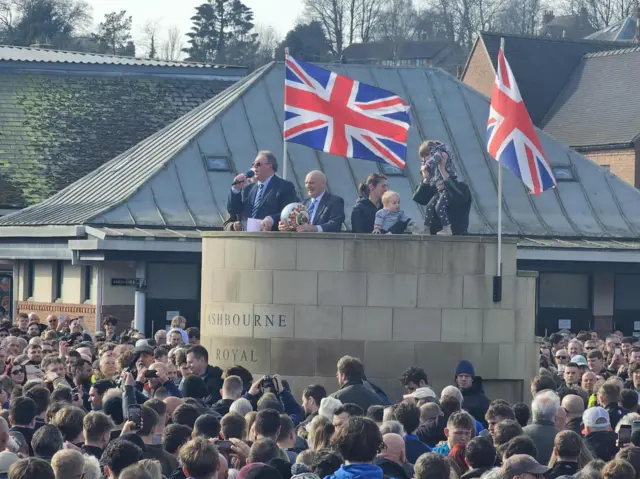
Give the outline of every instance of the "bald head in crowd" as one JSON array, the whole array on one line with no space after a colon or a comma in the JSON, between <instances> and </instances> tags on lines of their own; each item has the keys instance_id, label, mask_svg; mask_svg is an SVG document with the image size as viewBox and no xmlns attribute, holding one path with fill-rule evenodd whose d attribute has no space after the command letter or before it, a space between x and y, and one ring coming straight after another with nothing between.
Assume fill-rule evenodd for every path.
<instances>
[{"instance_id":1,"label":"bald head in crowd","mask_svg":"<svg viewBox=\"0 0 640 479\"><path fill-rule=\"evenodd\" d=\"M577 395L571 394L564 397L561 404L562 408L567 411L567 419L570 420L579 417L581 418L584 412L585 408L583 399Z\"/></svg>"},{"instance_id":2,"label":"bald head in crowd","mask_svg":"<svg viewBox=\"0 0 640 479\"><path fill-rule=\"evenodd\" d=\"M174 396L170 396L166 398L163 401L167 407L167 417L171 417L176 408L183 403L183 399Z\"/></svg>"},{"instance_id":3,"label":"bald head in crowd","mask_svg":"<svg viewBox=\"0 0 640 479\"><path fill-rule=\"evenodd\" d=\"M406 462L406 455L405 442L402 436L394 433L388 433L383 435L384 449L380 452L379 456L401 465Z\"/></svg>"}]
</instances>

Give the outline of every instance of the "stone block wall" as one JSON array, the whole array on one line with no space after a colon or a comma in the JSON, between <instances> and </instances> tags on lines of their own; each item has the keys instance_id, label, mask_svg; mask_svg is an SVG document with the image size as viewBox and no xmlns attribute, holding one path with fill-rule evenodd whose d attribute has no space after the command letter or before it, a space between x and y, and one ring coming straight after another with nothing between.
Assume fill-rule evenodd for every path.
<instances>
[{"instance_id":1,"label":"stone block wall","mask_svg":"<svg viewBox=\"0 0 640 479\"><path fill-rule=\"evenodd\" d=\"M210 350L210 363L223 367L240 364L256 374L279 373L289 380L296 396L310 383L322 383L332 392L339 388L335 377L337 360L346 353L361 358L365 364L367 376L397 400L403 389L397 378L410 365L425 367L431 384L438 389L452 382L456 364L462 359L469 359L484 379L489 396L521 401L527 393L529 380L536 372L537 357L534 332L535 312L535 276L516 272L516 244L506 240L503 249L503 301L497 304L492 302L492 279L496 269L496 240L472 237L386 236L343 234L312 234L211 232L204 234L202 260L202 343Z\"/></svg>"}]
</instances>

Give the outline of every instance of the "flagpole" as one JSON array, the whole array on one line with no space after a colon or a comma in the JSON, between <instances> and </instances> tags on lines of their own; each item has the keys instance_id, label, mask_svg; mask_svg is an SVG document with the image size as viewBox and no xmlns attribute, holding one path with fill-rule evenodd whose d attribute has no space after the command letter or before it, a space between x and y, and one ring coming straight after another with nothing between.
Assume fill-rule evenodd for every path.
<instances>
[{"instance_id":1,"label":"flagpole","mask_svg":"<svg viewBox=\"0 0 640 479\"><path fill-rule=\"evenodd\" d=\"M502 196L502 166L499 158L497 158L498 162L498 234L497 255L496 276L494 276L493 285L493 301L496 303L501 302L502 298ZM501 38L500 47L504 56L504 38Z\"/></svg>"},{"instance_id":2,"label":"flagpole","mask_svg":"<svg viewBox=\"0 0 640 479\"><path fill-rule=\"evenodd\" d=\"M288 157L287 144L283 129L283 177L286 181L288 173ZM289 55L289 50L287 46L285 49L285 88L284 92L285 98L285 105L287 104L286 99L286 62Z\"/></svg>"}]
</instances>

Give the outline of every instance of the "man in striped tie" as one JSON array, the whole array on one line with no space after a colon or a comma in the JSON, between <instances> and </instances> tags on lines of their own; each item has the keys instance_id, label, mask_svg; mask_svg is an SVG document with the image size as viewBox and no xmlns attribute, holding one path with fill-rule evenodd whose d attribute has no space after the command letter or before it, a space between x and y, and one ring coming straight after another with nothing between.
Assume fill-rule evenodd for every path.
<instances>
[{"instance_id":1,"label":"man in striped tie","mask_svg":"<svg viewBox=\"0 0 640 479\"><path fill-rule=\"evenodd\" d=\"M340 232L345 219L344 204L344 200L340 196L334 195L326 191L326 177L323 172L316 170L310 172L305 179L305 186L309 197L304 202L309 211L310 218L310 222L297 228L297 232ZM279 227L280 230L286 230L287 226L284 222L280 222Z\"/></svg>"},{"instance_id":2,"label":"man in striped tie","mask_svg":"<svg viewBox=\"0 0 640 479\"><path fill-rule=\"evenodd\" d=\"M278 166L275 155L268 151L260 151L252 165L255 181L248 185L245 173L235 177L228 200L227 209L230 214L240 215L244 220L251 218L261 220L261 231L276 231L280 220L280 213L285 206L299 201L293 183L283 179L276 175Z\"/></svg>"}]
</instances>

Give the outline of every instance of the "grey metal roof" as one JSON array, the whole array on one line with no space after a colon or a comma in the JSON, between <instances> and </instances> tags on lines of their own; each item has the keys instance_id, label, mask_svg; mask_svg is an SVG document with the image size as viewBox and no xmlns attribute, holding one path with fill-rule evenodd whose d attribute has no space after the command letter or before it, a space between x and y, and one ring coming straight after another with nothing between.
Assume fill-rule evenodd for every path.
<instances>
[{"instance_id":1,"label":"grey metal roof","mask_svg":"<svg viewBox=\"0 0 640 479\"><path fill-rule=\"evenodd\" d=\"M0 225L90 224L96 227L123 228L204 229L220 226L224 217L229 186L236 172L248 169L258 150L269 149L281 157L282 144L284 64L280 63L264 67L174 123L41 204L0 219ZM451 144L460 176L469 184L474 199L470 215L470 233L493 234L497 231L497 163L486 154L485 132L489 106L488 99L439 69L405 68L347 64L330 66L334 71L397 93L412 104L412 125L408 140L409 153L405 176L389 176L390 188L402 194L404 210L414 218L422 217L422 211L411 199L412 191L419 181L419 159L415 153L422 139L438 139ZM529 195L521 182L507 170L504 175L504 207L503 230L506 234L527 237L553 236L558 238L629 239L638 238L640 230L640 192L558 141L541 132L542 145L553 166L567 168L577 181L564 181L555 189L536 197ZM290 178L303 192L305 174L312 169L321 169L327 174L329 191L344 197L348 219L356 198L356 184L379 167L376 163L337 157L294 144L289 144ZM203 160L205 155L228 155L234 171L206 172Z\"/></svg>"},{"instance_id":2,"label":"grey metal roof","mask_svg":"<svg viewBox=\"0 0 640 479\"><path fill-rule=\"evenodd\" d=\"M611 41L628 41L630 42L635 40L636 32L636 15L630 15L625 18L591 34L585 37L585 39Z\"/></svg>"},{"instance_id":3,"label":"grey metal roof","mask_svg":"<svg viewBox=\"0 0 640 479\"><path fill-rule=\"evenodd\" d=\"M571 76L549 111L543 123L543 129L556 138L573 147L583 147L601 145L622 145L632 143L640 133L640 117L638 113L640 106L640 99L630 93L637 89L640 66L640 48L637 47L586 54Z\"/></svg>"},{"instance_id":4,"label":"grey metal roof","mask_svg":"<svg viewBox=\"0 0 640 479\"><path fill-rule=\"evenodd\" d=\"M57 63L84 64L126 65L139 66L166 67L200 68L205 69L238 68L221 65L176 61L152 60L121 56L66 51L36 48L2 45L0 45L0 61Z\"/></svg>"}]
</instances>

